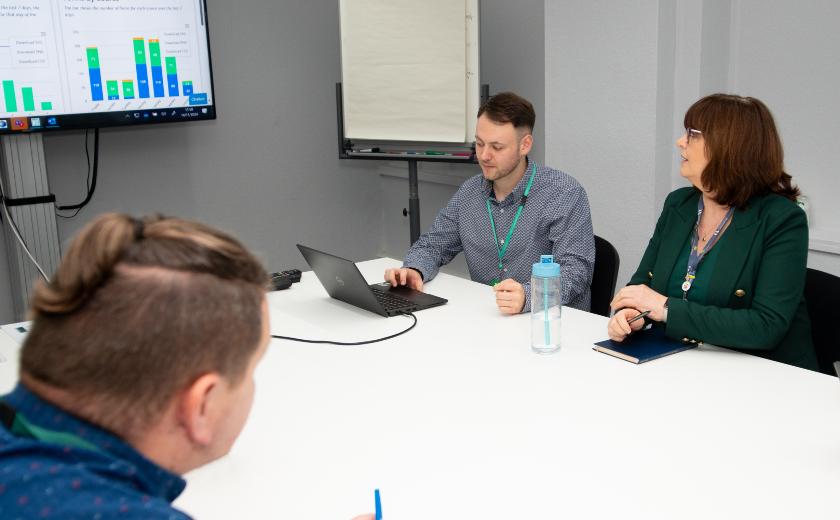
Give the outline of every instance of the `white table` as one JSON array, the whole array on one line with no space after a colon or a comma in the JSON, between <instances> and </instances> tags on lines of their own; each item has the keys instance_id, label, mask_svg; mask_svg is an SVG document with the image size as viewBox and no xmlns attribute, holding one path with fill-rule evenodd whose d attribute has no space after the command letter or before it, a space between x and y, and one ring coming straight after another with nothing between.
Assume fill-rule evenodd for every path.
<instances>
[{"instance_id":1,"label":"white table","mask_svg":"<svg viewBox=\"0 0 840 520\"><path fill-rule=\"evenodd\" d=\"M360 347L324 346L274 341L258 372L257 395L250 421L230 456L188 475L189 487L177 505L203 519L251 518L342 519L373 509L372 490L380 487L386 519L730 518L837 518L840 513L834 499L840 488L840 384L834 378L722 349L704 347L638 366L592 351L592 343L606 337L606 318L564 308L561 352L545 356L530 352L528 315L505 317L497 312L489 287L441 274L427 289L450 300L447 305L417 313L419 322L414 331L391 341ZM372 338L399 330L409 323L409 318L383 318L330 299L311 273L304 273L302 283L269 297L274 334L341 340ZM369 281L378 281L394 260L382 259L359 264Z\"/></svg>"},{"instance_id":2,"label":"white table","mask_svg":"<svg viewBox=\"0 0 840 520\"><path fill-rule=\"evenodd\" d=\"M202 519L344 519L373 509L373 488L381 488L386 519L530 519L633 518L655 519L838 518L835 496L840 488L840 385L835 378L714 347L704 347L637 366L593 351L591 343L605 338L606 318L564 308L562 351L552 355L535 355L529 348L529 315L503 317L496 310L489 287L441 274L427 289L450 300L447 305L417 313L418 327L400 338L361 347L313 345L274 340L257 373L257 394L250 420L230 455L188 475L189 486L175 505ZM269 296L273 333L321 339L358 340L394 333L411 323L407 317L384 318L330 299L312 273L304 273L301 284ZM359 264L369 281L377 281L394 260L382 259Z\"/></svg>"},{"instance_id":3,"label":"white table","mask_svg":"<svg viewBox=\"0 0 840 520\"><path fill-rule=\"evenodd\" d=\"M0 396L4 395L12 390L17 382L18 375L19 351L20 347L19 343L11 338L5 331L0 331Z\"/></svg>"}]
</instances>

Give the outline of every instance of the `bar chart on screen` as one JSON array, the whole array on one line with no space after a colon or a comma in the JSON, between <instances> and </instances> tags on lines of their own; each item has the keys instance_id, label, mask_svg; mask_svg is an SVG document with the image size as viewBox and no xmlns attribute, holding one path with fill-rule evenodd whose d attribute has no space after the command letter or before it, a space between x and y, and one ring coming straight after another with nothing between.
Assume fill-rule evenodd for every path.
<instances>
[{"instance_id":1,"label":"bar chart on screen","mask_svg":"<svg viewBox=\"0 0 840 520\"><path fill-rule=\"evenodd\" d=\"M0 10L0 109L2 115L17 116L49 114L65 105L65 99L61 84L61 75L54 37L52 9L48 1L33 1L4 4Z\"/></svg>"},{"instance_id":2,"label":"bar chart on screen","mask_svg":"<svg viewBox=\"0 0 840 520\"><path fill-rule=\"evenodd\" d=\"M212 83L202 0L109 0L105 2L93 2L89 0L0 0L0 117L85 113L100 113L192 107L212 105Z\"/></svg>"},{"instance_id":3,"label":"bar chart on screen","mask_svg":"<svg viewBox=\"0 0 840 520\"><path fill-rule=\"evenodd\" d=\"M190 46L190 32L186 28L178 30L164 30L156 37L133 36L128 31L91 31L76 33L77 42L72 46L79 54L71 63L71 77L75 79L71 86L81 101L89 104L88 109L93 111L104 102L103 109L152 108L207 104L207 94L201 87L203 79L195 57L196 53Z\"/></svg>"},{"instance_id":4,"label":"bar chart on screen","mask_svg":"<svg viewBox=\"0 0 840 520\"><path fill-rule=\"evenodd\" d=\"M19 85L14 79L4 79L0 76L0 81L2 85L2 112L12 115L25 115L34 113L47 114L54 110L54 100L61 100L59 84L52 82L29 81Z\"/></svg>"}]
</instances>

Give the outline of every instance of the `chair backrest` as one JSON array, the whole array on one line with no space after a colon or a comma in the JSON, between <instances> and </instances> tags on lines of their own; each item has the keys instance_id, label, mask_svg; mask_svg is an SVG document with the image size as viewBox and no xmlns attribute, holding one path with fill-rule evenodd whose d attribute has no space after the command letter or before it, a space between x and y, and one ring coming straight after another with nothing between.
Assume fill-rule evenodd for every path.
<instances>
[{"instance_id":1,"label":"chair backrest","mask_svg":"<svg viewBox=\"0 0 840 520\"><path fill-rule=\"evenodd\" d=\"M835 309L837 295L840 294L840 277L814 269L808 268L804 293L811 323L812 338L818 361L819 370L826 374L835 375L833 363L840 360L840 341L837 336L835 320L837 319Z\"/></svg>"},{"instance_id":2,"label":"chair backrest","mask_svg":"<svg viewBox=\"0 0 840 520\"><path fill-rule=\"evenodd\" d=\"M595 258L591 288L591 312L609 317L610 313L610 302L614 296L619 268L620 260L618 252L610 242L600 237L595 234Z\"/></svg>"}]
</instances>

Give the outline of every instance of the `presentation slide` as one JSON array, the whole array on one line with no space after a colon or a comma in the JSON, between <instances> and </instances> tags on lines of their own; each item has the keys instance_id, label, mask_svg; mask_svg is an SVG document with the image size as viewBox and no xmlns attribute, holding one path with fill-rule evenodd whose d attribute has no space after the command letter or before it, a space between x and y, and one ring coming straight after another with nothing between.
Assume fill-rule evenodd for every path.
<instances>
[{"instance_id":1,"label":"presentation slide","mask_svg":"<svg viewBox=\"0 0 840 520\"><path fill-rule=\"evenodd\" d=\"M2 87L0 98L0 117L15 118L39 116L38 123L60 120L48 116L134 112L144 118L147 111L156 111L156 116L184 107L205 107L213 104L211 72L203 0L0 0L0 80Z\"/></svg>"}]
</instances>

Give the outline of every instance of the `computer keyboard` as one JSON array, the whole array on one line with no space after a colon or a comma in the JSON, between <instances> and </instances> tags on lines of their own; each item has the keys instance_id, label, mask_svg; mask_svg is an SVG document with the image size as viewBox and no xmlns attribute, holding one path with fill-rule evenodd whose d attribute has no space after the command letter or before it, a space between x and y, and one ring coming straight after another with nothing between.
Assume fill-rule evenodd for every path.
<instances>
[{"instance_id":1,"label":"computer keyboard","mask_svg":"<svg viewBox=\"0 0 840 520\"><path fill-rule=\"evenodd\" d=\"M413 303L401 297L374 287L373 293L377 299L387 311L391 311L403 309L408 309L414 307Z\"/></svg>"}]
</instances>

